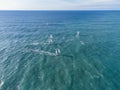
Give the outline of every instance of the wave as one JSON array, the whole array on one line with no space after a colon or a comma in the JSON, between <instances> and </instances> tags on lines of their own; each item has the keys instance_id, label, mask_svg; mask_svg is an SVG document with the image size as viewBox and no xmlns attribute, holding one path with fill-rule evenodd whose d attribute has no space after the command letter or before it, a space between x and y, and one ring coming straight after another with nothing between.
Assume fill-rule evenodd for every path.
<instances>
[{"instance_id":1,"label":"wave","mask_svg":"<svg viewBox=\"0 0 120 90\"><path fill-rule=\"evenodd\" d=\"M35 42L30 45L39 45L39 43L37 42Z\"/></svg>"},{"instance_id":2,"label":"wave","mask_svg":"<svg viewBox=\"0 0 120 90\"><path fill-rule=\"evenodd\" d=\"M56 56L60 54L60 52L61 54L60 49L55 49L55 52L51 52L42 50L37 50L29 49L31 50L26 50L24 51L30 52L30 51L41 54L52 56Z\"/></svg>"},{"instance_id":3,"label":"wave","mask_svg":"<svg viewBox=\"0 0 120 90\"><path fill-rule=\"evenodd\" d=\"M64 25L64 23L45 23L45 25L46 25L49 26L47 25L51 26L60 25Z\"/></svg>"},{"instance_id":4,"label":"wave","mask_svg":"<svg viewBox=\"0 0 120 90\"><path fill-rule=\"evenodd\" d=\"M82 41L79 42L83 45L84 45L86 44Z\"/></svg>"},{"instance_id":5,"label":"wave","mask_svg":"<svg viewBox=\"0 0 120 90\"><path fill-rule=\"evenodd\" d=\"M58 56L67 57L73 59L73 55L62 54L59 48L55 49L55 52L51 52L42 50L35 50L31 49L27 50L24 50L24 52L35 52L35 53L47 55L52 56Z\"/></svg>"},{"instance_id":6,"label":"wave","mask_svg":"<svg viewBox=\"0 0 120 90\"><path fill-rule=\"evenodd\" d=\"M52 52L46 51L40 50L42 51L38 50L30 50L37 53L42 54L53 56L57 56L57 54Z\"/></svg>"}]
</instances>

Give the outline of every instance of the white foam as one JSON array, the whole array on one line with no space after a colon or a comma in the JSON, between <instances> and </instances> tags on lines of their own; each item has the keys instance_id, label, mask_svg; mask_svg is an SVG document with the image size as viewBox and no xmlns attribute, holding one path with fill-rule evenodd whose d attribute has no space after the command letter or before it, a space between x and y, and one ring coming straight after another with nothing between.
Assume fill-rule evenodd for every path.
<instances>
[{"instance_id":1,"label":"white foam","mask_svg":"<svg viewBox=\"0 0 120 90\"><path fill-rule=\"evenodd\" d=\"M43 54L52 56L56 56L58 54L46 51L39 51L40 54Z\"/></svg>"},{"instance_id":2,"label":"white foam","mask_svg":"<svg viewBox=\"0 0 120 90\"><path fill-rule=\"evenodd\" d=\"M39 52L39 50L30 50L34 52Z\"/></svg>"},{"instance_id":3,"label":"white foam","mask_svg":"<svg viewBox=\"0 0 120 90\"><path fill-rule=\"evenodd\" d=\"M86 44L82 41L79 42L83 45L84 45Z\"/></svg>"},{"instance_id":4,"label":"white foam","mask_svg":"<svg viewBox=\"0 0 120 90\"><path fill-rule=\"evenodd\" d=\"M42 50L30 50L37 53L42 54L53 56L56 56L60 54L60 49L55 49L55 52L51 52Z\"/></svg>"},{"instance_id":5,"label":"white foam","mask_svg":"<svg viewBox=\"0 0 120 90\"><path fill-rule=\"evenodd\" d=\"M1 79L0 82L0 89L1 89L4 83Z\"/></svg>"},{"instance_id":6,"label":"white foam","mask_svg":"<svg viewBox=\"0 0 120 90\"><path fill-rule=\"evenodd\" d=\"M34 43L31 44L33 45L38 45L40 43L36 42Z\"/></svg>"}]
</instances>

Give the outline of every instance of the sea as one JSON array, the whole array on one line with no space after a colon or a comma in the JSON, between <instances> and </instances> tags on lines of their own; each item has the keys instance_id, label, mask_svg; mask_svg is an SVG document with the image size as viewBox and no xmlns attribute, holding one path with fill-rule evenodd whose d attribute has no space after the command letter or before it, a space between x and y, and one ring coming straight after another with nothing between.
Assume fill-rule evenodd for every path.
<instances>
[{"instance_id":1,"label":"sea","mask_svg":"<svg viewBox=\"0 0 120 90\"><path fill-rule=\"evenodd\" d=\"M120 10L112 11L103 10L99 11L93 10L95 11L0 11L0 90L120 90Z\"/></svg>"}]
</instances>

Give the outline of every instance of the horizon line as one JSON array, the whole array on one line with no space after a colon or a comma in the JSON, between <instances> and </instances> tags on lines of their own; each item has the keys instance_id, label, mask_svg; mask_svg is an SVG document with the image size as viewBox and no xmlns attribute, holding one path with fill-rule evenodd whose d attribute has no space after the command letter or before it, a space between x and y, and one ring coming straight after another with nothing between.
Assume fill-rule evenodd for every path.
<instances>
[{"instance_id":1,"label":"horizon line","mask_svg":"<svg viewBox=\"0 0 120 90\"><path fill-rule=\"evenodd\" d=\"M24 10L20 9L22 10L0 10L1 11L120 11L118 8L118 10L116 9L91 9L79 10L48 10L50 9L46 10L48 9L44 10L34 10L30 9L32 10L28 9L29 10Z\"/></svg>"}]
</instances>

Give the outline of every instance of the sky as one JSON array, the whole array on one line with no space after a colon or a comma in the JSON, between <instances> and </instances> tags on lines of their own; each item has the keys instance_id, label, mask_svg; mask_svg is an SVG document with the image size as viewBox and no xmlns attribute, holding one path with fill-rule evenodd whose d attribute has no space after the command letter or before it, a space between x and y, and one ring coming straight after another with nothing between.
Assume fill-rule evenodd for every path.
<instances>
[{"instance_id":1,"label":"sky","mask_svg":"<svg viewBox=\"0 0 120 90\"><path fill-rule=\"evenodd\" d=\"M120 0L0 0L0 10L120 10Z\"/></svg>"}]
</instances>

